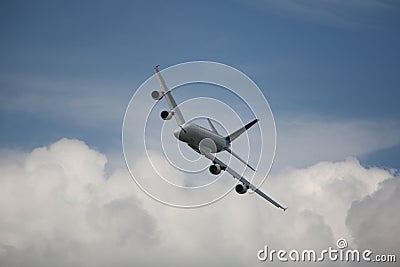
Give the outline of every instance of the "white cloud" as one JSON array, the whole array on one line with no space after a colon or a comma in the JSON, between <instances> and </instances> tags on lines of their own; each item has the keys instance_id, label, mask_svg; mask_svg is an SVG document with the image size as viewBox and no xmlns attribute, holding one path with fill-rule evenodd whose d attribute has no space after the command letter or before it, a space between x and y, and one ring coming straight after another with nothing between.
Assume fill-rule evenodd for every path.
<instances>
[{"instance_id":1,"label":"white cloud","mask_svg":"<svg viewBox=\"0 0 400 267\"><path fill-rule=\"evenodd\" d=\"M265 244L276 249L282 248L289 249L301 248L320 249L335 245L336 237L347 237L352 246L367 247L374 240L388 252L395 253L398 248L394 226L400 224L400 219L395 210L399 203L398 192L398 177L389 171L377 168L365 168L352 158L337 162L322 162L303 169L287 169L269 178L262 189L290 207L286 212L280 211L253 194L239 196L233 192L217 203L200 209L186 210L167 207L151 199L141 192L131 180L126 170L118 169L109 176L104 175L106 157L78 140L63 139L47 147L38 148L29 153L2 153L0 159L0 214L0 266L160 266L201 266L208 265L251 266L259 265L256 254ZM368 231L369 235L363 235L364 231Z\"/></svg>"},{"instance_id":2,"label":"white cloud","mask_svg":"<svg viewBox=\"0 0 400 267\"><path fill-rule=\"evenodd\" d=\"M16 163L2 158L0 186L1 209L0 230L1 243L0 260L2 266L69 266L74 265L83 266L98 265L109 258L120 254L118 247L141 240L142 245L135 250L133 255L139 255L149 244L156 242L155 223L151 216L143 209L137 199L130 192L124 193L131 184L129 180L118 178L127 176L116 172L111 179L105 179L103 172L106 161L105 156L87 147L82 141L63 139L47 147L37 148L27 155L22 155L23 160ZM105 242L113 245L104 246ZM91 259L96 256L96 260Z\"/></svg>"},{"instance_id":3,"label":"white cloud","mask_svg":"<svg viewBox=\"0 0 400 267\"><path fill-rule=\"evenodd\" d=\"M378 252L384 253L394 248L400 248L400 242L399 238L400 234L399 226L400 216L398 212L400 201L400 179L396 178L391 179L387 179L380 183L377 191L361 200L355 201L352 205L347 217L346 223L353 235L356 243L361 247L366 248L373 249Z\"/></svg>"},{"instance_id":4,"label":"white cloud","mask_svg":"<svg viewBox=\"0 0 400 267\"><path fill-rule=\"evenodd\" d=\"M283 195L283 199L289 207L294 207L298 210L310 210L322 216L326 224L329 225L335 239L342 237L350 240L351 236L345 225L346 211L350 208L353 201L362 199L366 196L373 193L380 182L392 176L390 172L377 168L365 169L355 158L349 158L345 161L333 162L321 162L307 168L301 169L289 169L281 173L276 177L272 177L267 181L271 187L279 187L278 195ZM285 191L291 193L285 195Z\"/></svg>"}]
</instances>

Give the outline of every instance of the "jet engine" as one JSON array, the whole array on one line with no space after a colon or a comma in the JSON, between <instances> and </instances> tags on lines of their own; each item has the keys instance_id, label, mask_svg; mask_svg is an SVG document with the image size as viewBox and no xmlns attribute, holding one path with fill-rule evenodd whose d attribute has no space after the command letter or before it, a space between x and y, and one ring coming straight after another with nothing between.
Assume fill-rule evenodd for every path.
<instances>
[{"instance_id":1,"label":"jet engine","mask_svg":"<svg viewBox=\"0 0 400 267\"><path fill-rule=\"evenodd\" d=\"M164 94L162 92L158 91L152 91L151 95L154 100L160 100L162 98Z\"/></svg>"},{"instance_id":2,"label":"jet engine","mask_svg":"<svg viewBox=\"0 0 400 267\"><path fill-rule=\"evenodd\" d=\"M237 184L235 187L235 191L239 194L245 194L247 192L248 188L247 186L241 183Z\"/></svg>"},{"instance_id":3,"label":"jet engine","mask_svg":"<svg viewBox=\"0 0 400 267\"><path fill-rule=\"evenodd\" d=\"M212 174L216 175L220 174L221 170L221 166L218 164L214 164L209 167L209 170Z\"/></svg>"},{"instance_id":4,"label":"jet engine","mask_svg":"<svg viewBox=\"0 0 400 267\"><path fill-rule=\"evenodd\" d=\"M163 120L170 120L172 118L173 114L172 112L166 111L164 111L166 110L162 111L160 115Z\"/></svg>"}]
</instances>

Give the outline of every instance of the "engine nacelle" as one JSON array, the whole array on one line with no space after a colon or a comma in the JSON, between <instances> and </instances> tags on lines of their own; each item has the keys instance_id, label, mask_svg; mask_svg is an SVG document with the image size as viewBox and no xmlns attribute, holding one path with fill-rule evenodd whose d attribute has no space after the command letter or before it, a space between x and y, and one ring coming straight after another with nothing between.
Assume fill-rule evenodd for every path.
<instances>
[{"instance_id":1,"label":"engine nacelle","mask_svg":"<svg viewBox=\"0 0 400 267\"><path fill-rule=\"evenodd\" d=\"M162 111L160 115L163 120L170 120L172 118L173 114L172 112L166 111L164 111L166 110Z\"/></svg>"},{"instance_id":2,"label":"engine nacelle","mask_svg":"<svg viewBox=\"0 0 400 267\"><path fill-rule=\"evenodd\" d=\"M216 175L220 174L221 170L221 166L218 164L214 164L209 167L209 170L212 174Z\"/></svg>"},{"instance_id":3,"label":"engine nacelle","mask_svg":"<svg viewBox=\"0 0 400 267\"><path fill-rule=\"evenodd\" d=\"M152 91L151 95L154 100L160 100L163 96L164 95L163 92L157 91Z\"/></svg>"},{"instance_id":4,"label":"engine nacelle","mask_svg":"<svg viewBox=\"0 0 400 267\"><path fill-rule=\"evenodd\" d=\"M235 187L235 191L239 194L245 194L247 192L248 188L247 186L241 183L237 184Z\"/></svg>"}]
</instances>

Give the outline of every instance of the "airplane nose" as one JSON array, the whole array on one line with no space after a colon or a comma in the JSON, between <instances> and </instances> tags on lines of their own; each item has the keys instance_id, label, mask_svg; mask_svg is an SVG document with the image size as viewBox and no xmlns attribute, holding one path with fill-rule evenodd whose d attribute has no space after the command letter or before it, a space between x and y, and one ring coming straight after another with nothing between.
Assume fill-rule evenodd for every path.
<instances>
[{"instance_id":1,"label":"airplane nose","mask_svg":"<svg viewBox=\"0 0 400 267\"><path fill-rule=\"evenodd\" d=\"M176 138L179 139L180 131L181 133L181 127L180 129L179 127L175 129L173 133Z\"/></svg>"}]
</instances>

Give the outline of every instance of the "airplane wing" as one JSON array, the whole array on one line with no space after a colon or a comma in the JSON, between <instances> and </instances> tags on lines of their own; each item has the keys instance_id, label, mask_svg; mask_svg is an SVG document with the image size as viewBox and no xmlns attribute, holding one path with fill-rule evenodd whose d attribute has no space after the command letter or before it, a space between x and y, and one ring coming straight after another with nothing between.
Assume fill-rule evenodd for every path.
<instances>
[{"instance_id":1,"label":"airplane wing","mask_svg":"<svg viewBox=\"0 0 400 267\"><path fill-rule=\"evenodd\" d=\"M284 211L288 208L282 206L263 192L256 187L252 184L246 179L224 163L212 154L209 149L205 148L202 148L201 151L202 154L209 159L215 164L221 165L221 169L223 169L229 173L236 179L238 180L250 189L271 203L275 206L284 210Z\"/></svg>"},{"instance_id":2,"label":"airplane wing","mask_svg":"<svg viewBox=\"0 0 400 267\"><path fill-rule=\"evenodd\" d=\"M168 88L165 82L158 69L157 65L155 68L154 66L154 72L159 80L161 88L163 89L163 96L165 97L173 115L175 118L179 126L184 125L185 121L181 112L173 97L172 96L171 92Z\"/></svg>"}]
</instances>

